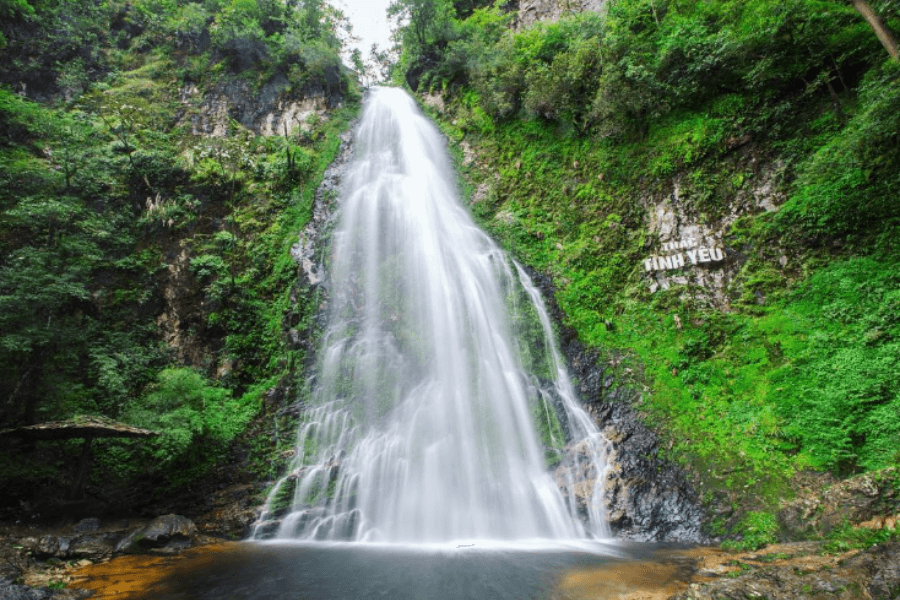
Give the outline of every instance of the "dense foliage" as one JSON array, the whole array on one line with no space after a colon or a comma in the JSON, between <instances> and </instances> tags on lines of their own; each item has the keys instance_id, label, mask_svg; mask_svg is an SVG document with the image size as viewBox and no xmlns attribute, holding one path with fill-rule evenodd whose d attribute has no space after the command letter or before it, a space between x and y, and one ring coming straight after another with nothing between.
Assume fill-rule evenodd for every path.
<instances>
[{"instance_id":1,"label":"dense foliage","mask_svg":"<svg viewBox=\"0 0 900 600\"><path fill-rule=\"evenodd\" d=\"M709 501L757 510L730 521L733 534L762 543L773 538L775 525L766 511L789 492L792 474L807 468L828 469L842 475L894 465L900 458L897 298L900 282L897 277L900 173L900 65L889 57L869 26L849 4L831 0L747 1L616 0L602 13L575 14L528 28L511 29L515 15L499 3L463 12L461 3L444 0L401 0L394 5L411 18L396 76L421 93L441 94L445 109L437 115L449 137L476 150L464 163L474 215L519 259L554 276L556 298L582 342L603 350L609 369L642 394L641 408L667 439L665 453L691 467ZM659 244L649 235L647 207L670 196L676 187L679 212L698 222L716 222L756 190L769 189L781 204L776 212L754 211L732 223L724 242L740 259L740 270L726 290L726 306L711 304L704 289L678 285L651 293L641 263ZM894 1L871 3L890 28L899 29L900 6Z\"/></svg>"},{"instance_id":2,"label":"dense foliage","mask_svg":"<svg viewBox=\"0 0 900 600\"><path fill-rule=\"evenodd\" d=\"M272 0L149 0L81 2L19 0L0 2L0 27L6 42L0 77L0 197L0 428L89 414L109 417L162 432L154 442L97 442L93 493L144 481L162 491L187 483L216 461L259 411L264 391L305 361L304 351L283 340L283 321L300 328L310 316L307 305L291 306L289 291L297 272L287 250L310 215L315 185L333 156L359 94L339 58L341 15L321 2L288 3ZM263 107L267 97L316 98L332 112L313 114L293 131L263 137L233 116L224 116L222 132L204 131L205 97L231 93ZM6 438L0 476L11 481L4 494L45 494L40 485L73 476L71 449L51 444L21 447Z\"/></svg>"},{"instance_id":3,"label":"dense foliage","mask_svg":"<svg viewBox=\"0 0 900 600\"><path fill-rule=\"evenodd\" d=\"M813 467L846 475L896 464L900 447L898 245L900 170L900 69L850 4L837 0L610 0L604 13L569 14L557 22L516 29L511 3L476 0L397 0L390 12L403 21L398 77L415 90L441 94L448 109L439 115L449 137L478 151L465 168L474 215L519 259L554 276L557 300L582 342L602 350L607 369L642 394L641 410L666 437L663 452L691 468L709 500L749 510L722 517L748 547L766 543L777 535L770 510L797 471ZM354 109L355 91L338 57L341 16L322 1L284 2L277 0L0 0L0 322L0 428L91 413L158 429L164 434L153 443L98 442L93 491L149 482L160 492L190 482L226 453L229 443L259 413L264 391L308 361L303 347L283 340L284 327L304 333L315 314L315 298L290 298L296 268L287 251L311 211L312 191ZM731 225L724 243L742 258L724 308L709 303L700 289L677 285L651 293L639 263L658 243L649 236L647 207L678 185L680 209L699 222L715 222L739 199L769 186L778 211L750 211ZM255 102L278 93L299 99L313 94L350 109L310 118L292 135L259 136L233 113L209 136L205 99L236 91ZM6 495L46 489L71 470L76 445L32 448L5 440L0 465ZM267 415L277 426L251 443L267 451L293 442L279 416ZM900 3L882 0L871 3L889 27L900 29ZM270 477L275 463L256 458Z\"/></svg>"}]
</instances>

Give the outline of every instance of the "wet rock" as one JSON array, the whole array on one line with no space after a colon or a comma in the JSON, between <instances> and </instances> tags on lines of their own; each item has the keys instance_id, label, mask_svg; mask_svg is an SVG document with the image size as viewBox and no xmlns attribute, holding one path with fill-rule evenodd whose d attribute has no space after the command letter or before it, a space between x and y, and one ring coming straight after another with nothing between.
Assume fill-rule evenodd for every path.
<instances>
[{"instance_id":1,"label":"wet rock","mask_svg":"<svg viewBox=\"0 0 900 600\"><path fill-rule=\"evenodd\" d=\"M280 520L270 520L259 523L255 531L255 538L263 540L273 538L277 533L281 525L282 521Z\"/></svg>"},{"instance_id":2,"label":"wet rock","mask_svg":"<svg viewBox=\"0 0 900 600\"><path fill-rule=\"evenodd\" d=\"M199 530L206 534L229 538L243 538L248 537L258 513L258 507L261 501L261 484L236 484L219 490L210 496L210 503L213 508L197 519L196 523Z\"/></svg>"},{"instance_id":3,"label":"wet rock","mask_svg":"<svg viewBox=\"0 0 900 600\"><path fill-rule=\"evenodd\" d=\"M641 398L636 392L619 384L599 361L598 353L584 348L573 330L563 325L562 313L555 301L555 286L548 276L529 270L529 275L544 297L549 312L559 330L559 342L583 405L612 444L609 467L604 475L604 503L613 534L620 538L638 541L668 541L697 542L706 540L700 529L705 516L697 495L684 474L675 464L658 459L658 439L656 434L644 425L635 407ZM574 481L576 486L575 495L579 505L590 501L596 474L576 470Z\"/></svg>"},{"instance_id":4,"label":"wet rock","mask_svg":"<svg viewBox=\"0 0 900 600\"><path fill-rule=\"evenodd\" d=\"M301 277L298 285L305 288L311 288L322 284L325 280L324 256L327 245L326 240L334 226L336 221L337 201L339 196L344 175L352 158L353 138L351 130L341 136L341 143L336 158L326 170L322 182L316 192L312 217L300 236L299 240L290 250L291 255L301 268ZM302 295L299 290L295 290L294 296Z\"/></svg>"},{"instance_id":5,"label":"wet rock","mask_svg":"<svg viewBox=\"0 0 900 600\"><path fill-rule=\"evenodd\" d=\"M191 520L181 516L170 514L153 519L149 524L133 532L118 543L115 548L115 552L138 553L152 551L166 553L176 553L191 546L194 538L197 533L197 527Z\"/></svg>"}]
</instances>

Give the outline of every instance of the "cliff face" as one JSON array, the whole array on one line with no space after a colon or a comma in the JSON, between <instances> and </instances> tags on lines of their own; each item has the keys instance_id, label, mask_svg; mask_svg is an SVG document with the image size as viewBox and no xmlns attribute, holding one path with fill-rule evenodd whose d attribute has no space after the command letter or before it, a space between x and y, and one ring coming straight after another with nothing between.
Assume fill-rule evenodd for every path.
<instances>
[{"instance_id":1,"label":"cliff face","mask_svg":"<svg viewBox=\"0 0 900 600\"><path fill-rule=\"evenodd\" d=\"M526 29L533 26L539 22L546 21L551 22L556 21L563 16L586 11L605 12L608 0L520 0L515 22L515 27L520 30Z\"/></svg>"}]
</instances>

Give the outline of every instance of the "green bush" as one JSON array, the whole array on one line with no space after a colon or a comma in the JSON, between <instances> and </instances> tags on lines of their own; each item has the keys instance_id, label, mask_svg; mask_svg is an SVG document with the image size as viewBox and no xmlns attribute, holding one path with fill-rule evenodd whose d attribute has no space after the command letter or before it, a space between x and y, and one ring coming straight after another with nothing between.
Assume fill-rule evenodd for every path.
<instances>
[{"instance_id":1,"label":"green bush","mask_svg":"<svg viewBox=\"0 0 900 600\"><path fill-rule=\"evenodd\" d=\"M141 398L135 401L125 413L125 419L131 424L157 431L161 435L151 443L150 454L159 466L184 458L189 454L202 455L204 444L228 442L238 434L255 414L257 406L231 397L230 391L212 385L198 373L184 367L163 369Z\"/></svg>"},{"instance_id":2,"label":"green bush","mask_svg":"<svg viewBox=\"0 0 900 600\"><path fill-rule=\"evenodd\" d=\"M884 527L879 529L863 527L855 527L848 525L831 530L827 536L828 540L822 550L827 553L843 553L855 549L867 549L877 544L900 538L900 525L896 524L892 527Z\"/></svg>"},{"instance_id":3,"label":"green bush","mask_svg":"<svg viewBox=\"0 0 900 600\"><path fill-rule=\"evenodd\" d=\"M900 182L900 64L889 62L868 76L860 91L859 109L844 129L820 149L801 167L794 194L779 215L779 223L783 229L799 226L806 234L832 237L861 236L882 230L886 224L894 224L900 216L900 207L896 200Z\"/></svg>"},{"instance_id":4,"label":"green bush","mask_svg":"<svg viewBox=\"0 0 900 600\"><path fill-rule=\"evenodd\" d=\"M747 513L732 529L730 535L741 537L737 540L731 539L722 543L721 548L728 550L757 550L767 545L775 543L778 526L776 517L771 513L756 511Z\"/></svg>"},{"instance_id":5,"label":"green bush","mask_svg":"<svg viewBox=\"0 0 900 600\"><path fill-rule=\"evenodd\" d=\"M786 421L784 434L798 441L803 452L815 466L847 473L863 469L876 469L896 464L900 442L900 344L896 341L900 332L900 319L897 310L900 305L900 277L895 273L894 260L888 259L860 258L839 262L819 271L794 293L790 308L804 326L807 341L793 357L792 365L775 376L772 383L784 388L779 400L781 414Z\"/></svg>"}]
</instances>

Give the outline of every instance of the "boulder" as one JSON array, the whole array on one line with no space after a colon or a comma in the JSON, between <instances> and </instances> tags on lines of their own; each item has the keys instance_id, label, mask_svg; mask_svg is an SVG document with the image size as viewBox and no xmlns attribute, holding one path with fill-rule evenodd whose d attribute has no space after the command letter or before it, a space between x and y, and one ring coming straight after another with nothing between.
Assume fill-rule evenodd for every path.
<instances>
[{"instance_id":1,"label":"boulder","mask_svg":"<svg viewBox=\"0 0 900 600\"><path fill-rule=\"evenodd\" d=\"M115 552L140 553L150 551L158 553L177 553L191 546L197 534L197 527L189 518L171 514L158 517L145 526L133 532L118 543L115 548Z\"/></svg>"},{"instance_id":2,"label":"boulder","mask_svg":"<svg viewBox=\"0 0 900 600\"><path fill-rule=\"evenodd\" d=\"M95 532L99 530L100 524L100 520L97 518L86 518L78 522L75 526L75 531L79 533L84 533Z\"/></svg>"}]
</instances>

